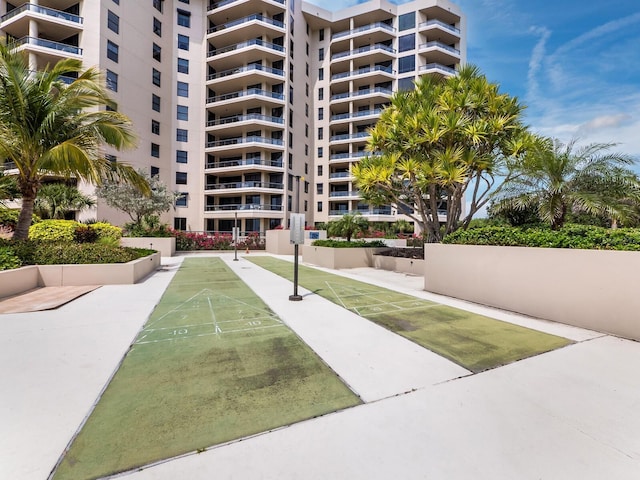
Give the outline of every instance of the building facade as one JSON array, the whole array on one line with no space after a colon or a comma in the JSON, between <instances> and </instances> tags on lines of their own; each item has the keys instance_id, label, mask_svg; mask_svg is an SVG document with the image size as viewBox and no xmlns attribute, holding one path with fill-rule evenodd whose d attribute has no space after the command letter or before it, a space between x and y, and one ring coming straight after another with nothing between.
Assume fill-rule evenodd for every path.
<instances>
[{"instance_id":1,"label":"building facade","mask_svg":"<svg viewBox=\"0 0 640 480\"><path fill-rule=\"evenodd\" d=\"M114 161L124 161L161 178L170 188L183 194L165 220L180 230L229 232L237 218L242 232L262 232L288 222L290 212L305 213L308 224L330 221L348 212L360 212L372 221L394 221L403 215L391 206L369 206L360 199L350 174L352 165L364 155L369 129L396 90L409 88L419 75L452 75L465 60L465 19L458 6L446 0L419 0L401 5L375 0L333 13L297 0L223 0L215 3L199 0L36 0L29 2L0 0L0 31L29 55L30 63L36 70L67 56L81 59L87 67L95 65L105 72L105 79L120 110L132 119L140 142L136 151L106 152ZM127 219L99 203L96 210L85 215L120 223Z\"/></svg>"}]
</instances>

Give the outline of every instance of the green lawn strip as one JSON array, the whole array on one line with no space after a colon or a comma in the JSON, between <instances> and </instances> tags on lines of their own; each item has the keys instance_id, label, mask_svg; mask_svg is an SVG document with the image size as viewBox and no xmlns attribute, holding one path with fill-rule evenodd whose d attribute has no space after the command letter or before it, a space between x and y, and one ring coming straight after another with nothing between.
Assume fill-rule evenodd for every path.
<instances>
[{"instance_id":1,"label":"green lawn strip","mask_svg":"<svg viewBox=\"0 0 640 480\"><path fill-rule=\"evenodd\" d=\"M570 340L414 297L305 266L299 266L299 285L374 322L474 372L479 372L568 345ZM289 280L293 280L293 264L266 255L249 259L254 263Z\"/></svg>"},{"instance_id":2,"label":"green lawn strip","mask_svg":"<svg viewBox=\"0 0 640 480\"><path fill-rule=\"evenodd\" d=\"M359 404L359 398L346 387L332 370L305 344L218 258L187 258L179 270L90 416L57 469L53 479L92 479L136 468L143 465Z\"/></svg>"}]
</instances>

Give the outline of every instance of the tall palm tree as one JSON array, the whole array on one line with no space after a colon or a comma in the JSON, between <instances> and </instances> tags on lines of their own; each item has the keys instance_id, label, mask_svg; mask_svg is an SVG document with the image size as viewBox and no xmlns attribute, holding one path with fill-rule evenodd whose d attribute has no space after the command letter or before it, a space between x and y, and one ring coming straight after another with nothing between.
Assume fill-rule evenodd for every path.
<instances>
[{"instance_id":1,"label":"tall palm tree","mask_svg":"<svg viewBox=\"0 0 640 480\"><path fill-rule=\"evenodd\" d=\"M541 139L529 151L519 169L519 176L506 184L493 207L498 212L505 209L525 210L528 206L536 208L540 219L549 223L552 229L559 229L564 225L568 212L581 213L609 218L613 222L628 219L640 201L640 180L628 167L634 164L633 159L627 155L608 152L615 145L596 143L577 148L575 140L565 144L556 139Z\"/></svg>"},{"instance_id":2,"label":"tall palm tree","mask_svg":"<svg viewBox=\"0 0 640 480\"><path fill-rule=\"evenodd\" d=\"M22 206L14 237L19 240L27 238L36 196L45 176L73 177L99 185L104 179L117 178L136 185L147 193L150 189L141 175L130 166L109 161L105 158L102 147L108 145L118 149L134 147L135 137L130 120L123 114L98 108L113 105L101 80L101 73L93 67L83 71L81 61L66 58L55 65L36 72L30 70L26 56L7 45L0 44L0 161L14 163L17 170L17 181L22 199ZM67 86L60 79L61 75L77 75L77 79Z\"/></svg>"},{"instance_id":3,"label":"tall palm tree","mask_svg":"<svg viewBox=\"0 0 640 480\"><path fill-rule=\"evenodd\" d=\"M79 212L88 208L94 207L96 203L94 199L82 193L74 186L61 183L50 183L44 185L40 188L34 204L34 211L41 219L65 219L66 215L75 211Z\"/></svg>"}]
</instances>

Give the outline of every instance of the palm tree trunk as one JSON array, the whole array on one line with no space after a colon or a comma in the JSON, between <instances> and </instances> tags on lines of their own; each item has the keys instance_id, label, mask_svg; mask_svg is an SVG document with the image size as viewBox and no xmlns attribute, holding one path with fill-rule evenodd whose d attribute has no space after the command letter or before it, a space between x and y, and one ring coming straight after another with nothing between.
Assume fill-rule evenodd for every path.
<instances>
[{"instance_id":1,"label":"palm tree trunk","mask_svg":"<svg viewBox=\"0 0 640 480\"><path fill-rule=\"evenodd\" d=\"M31 188L22 189L22 204L17 224L12 238L19 240L26 240L28 237L30 224L31 226L36 194L35 186Z\"/></svg>"}]
</instances>

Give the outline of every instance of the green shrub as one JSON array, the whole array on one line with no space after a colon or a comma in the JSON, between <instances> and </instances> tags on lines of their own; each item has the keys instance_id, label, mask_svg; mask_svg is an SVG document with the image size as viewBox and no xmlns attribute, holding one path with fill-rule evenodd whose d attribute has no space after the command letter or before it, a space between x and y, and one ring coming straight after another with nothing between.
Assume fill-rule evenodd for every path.
<instances>
[{"instance_id":1,"label":"green shrub","mask_svg":"<svg viewBox=\"0 0 640 480\"><path fill-rule=\"evenodd\" d=\"M387 246L383 241L377 240L367 242L365 241L353 241L331 240L315 240L312 244L312 246L317 246L335 248L364 248L362 247L373 248L385 247Z\"/></svg>"},{"instance_id":2,"label":"green shrub","mask_svg":"<svg viewBox=\"0 0 640 480\"><path fill-rule=\"evenodd\" d=\"M525 228L502 226L485 227L466 230L459 230L446 236L443 243L452 244L535 247L558 248L589 249L624 250L640 250L640 229L606 229L601 227L586 225L567 225L561 229L555 231L545 227L539 227Z\"/></svg>"},{"instance_id":3,"label":"green shrub","mask_svg":"<svg viewBox=\"0 0 640 480\"><path fill-rule=\"evenodd\" d=\"M0 225L4 225L9 227L14 231L17 224L20 212L18 209L0 208ZM32 224L34 224L41 221L39 217L34 214L32 217Z\"/></svg>"},{"instance_id":4,"label":"green shrub","mask_svg":"<svg viewBox=\"0 0 640 480\"><path fill-rule=\"evenodd\" d=\"M34 264L44 265L65 264L88 264L111 263L125 263L150 254L154 252L146 249L137 249L122 247L117 247L96 243L87 243L81 244L77 243L55 242L39 242L36 247L33 259Z\"/></svg>"},{"instance_id":5,"label":"green shrub","mask_svg":"<svg viewBox=\"0 0 640 480\"><path fill-rule=\"evenodd\" d=\"M11 248L4 246L0 246L0 270L7 270L17 268L21 266L22 264L19 258L15 254Z\"/></svg>"},{"instance_id":6,"label":"green shrub","mask_svg":"<svg viewBox=\"0 0 640 480\"><path fill-rule=\"evenodd\" d=\"M117 244L122 236L122 229L118 227L105 222L97 222L89 224L89 227L97 233L98 240L102 240L109 239L114 240Z\"/></svg>"},{"instance_id":7,"label":"green shrub","mask_svg":"<svg viewBox=\"0 0 640 480\"><path fill-rule=\"evenodd\" d=\"M52 241L61 241L74 242L74 233L78 227L83 227L83 225L73 220L44 220L31 226L29 230L29 239L35 240Z\"/></svg>"}]
</instances>

